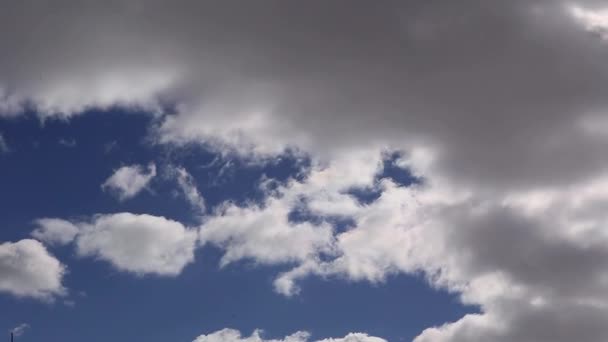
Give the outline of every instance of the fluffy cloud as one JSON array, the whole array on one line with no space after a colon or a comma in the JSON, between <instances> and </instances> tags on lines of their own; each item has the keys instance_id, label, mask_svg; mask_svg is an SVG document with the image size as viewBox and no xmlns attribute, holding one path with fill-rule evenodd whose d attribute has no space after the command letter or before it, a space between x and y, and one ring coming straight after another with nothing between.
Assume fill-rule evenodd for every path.
<instances>
[{"instance_id":1,"label":"fluffy cloud","mask_svg":"<svg viewBox=\"0 0 608 342\"><path fill-rule=\"evenodd\" d=\"M206 221L200 231L200 239L203 244L211 243L224 249L225 253L221 261L222 266L238 260L249 259L264 264L272 264L302 261L314 256L321 251L328 249L332 240L332 227L326 224L318 226L308 223L299 223L295 224L288 221L289 207L282 202L272 199L261 208L256 206L244 208L229 204L222 208L221 212Z\"/></svg>"},{"instance_id":2,"label":"fluffy cloud","mask_svg":"<svg viewBox=\"0 0 608 342\"><path fill-rule=\"evenodd\" d=\"M466 1L452 2L397 1L384 3L324 1L223 4L182 1L177 6L158 1L103 4L62 2L70 6L25 3L8 7L0 15L0 40L10 47L0 64L0 114L16 115L29 105L45 116L71 116L91 107L134 106L162 114L162 103L172 103L172 114L158 117L152 131L158 142L174 144L197 142L225 151L235 151L253 158L293 147L311 154L315 164L308 179L278 188L261 206L239 207L228 204L205 219L199 238L225 248L224 264L246 258L262 263L295 262L295 268L277 278L276 289L289 295L297 291L297 279L311 274L344 276L351 279L378 282L395 272L423 272L433 285L461 293L463 301L481 306L481 313L422 333L418 341L606 341L607 276L606 206L608 77L604 0L561 1ZM126 270L147 272L159 265L140 254L130 263L133 251L111 237L132 229L110 230L102 217L94 220L78 245L94 237L85 250ZM425 184L404 189L389 181L373 184L381 149L392 148L406 152L403 163L425 179ZM349 187L378 186L382 196L371 204L361 204L347 192ZM288 214L301 204L322 222L290 222ZM349 217L355 224L345 231L334 231L326 218L336 215ZM164 250L154 237L145 242ZM192 234L181 227L177 236Z\"/></svg>"},{"instance_id":3,"label":"fluffy cloud","mask_svg":"<svg viewBox=\"0 0 608 342\"><path fill-rule=\"evenodd\" d=\"M293 210L302 209L309 211L322 218L334 216L345 217L354 214L360 207L356 199L347 193L350 188L372 186L375 174L379 171L382 157L379 151L357 151L329 165L314 165L305 182L292 181L284 187L269 191L266 182L260 185L272 195L261 205L254 204L247 207L240 207L230 203L224 205L206 219L200 230L200 239L203 244L212 243L223 248L225 253L221 261L222 265L242 259L250 259L262 264L271 264L292 262L301 263L316 258L321 254L335 254L334 230L329 221L313 222L306 220L300 222L289 219Z\"/></svg>"},{"instance_id":4,"label":"fluffy cloud","mask_svg":"<svg viewBox=\"0 0 608 342\"><path fill-rule=\"evenodd\" d=\"M117 213L119 214L98 215L89 223L79 223L81 231L75 240L78 254L84 256L91 256L107 261L120 270L126 271L141 275L148 274L154 274L164 276L174 276L179 274L185 266L194 260L194 251L196 240L196 233L189 230L180 223L160 217L127 213Z\"/></svg>"},{"instance_id":5,"label":"fluffy cloud","mask_svg":"<svg viewBox=\"0 0 608 342\"><path fill-rule=\"evenodd\" d=\"M108 190L116 194L117 197L121 200L129 199L135 196L146 187L151 180L156 176L156 168L155 164L149 164L146 171L141 165L124 166L115 171L101 186L103 190Z\"/></svg>"},{"instance_id":6,"label":"fluffy cloud","mask_svg":"<svg viewBox=\"0 0 608 342\"><path fill-rule=\"evenodd\" d=\"M608 202L605 178L594 179L571 187L539 191L512 191L502 195L473 192L468 188L442 183L440 179L427 178L422 184L402 187L387 179L375 185L382 191L380 197L369 205L346 200L349 183L339 176L323 177L321 175L339 175L344 166L369 165L367 158L354 158L343 165L314 168L306 180L289 184L274 191L266 206L234 210L231 220L244 223L252 211L259 217L270 217L274 219L230 229L231 224L220 225L227 228L224 247L229 259L249 258L262 262L296 261L296 267L278 277L275 282L276 291L288 295L298 293L297 280L310 275L336 275L358 280L381 282L390 274L423 272L434 286L460 292L465 303L481 306L482 314L467 316L452 324L426 330L416 341L468 341L472 340L503 341L596 341L605 339L605 295L608 290L605 268L608 257L608 240L603 228L608 220L605 209ZM321 217L347 213L354 221L354 227L329 236L320 244L305 243L291 236L290 241L307 250L296 258L279 247L269 251L258 237L273 237L278 226L295 230L297 223L287 221L288 211L298 203L293 199L303 197L310 203L320 200L324 206L308 206L312 213ZM371 181L373 173L368 172L366 177L356 177L361 185ZM330 192L326 182L334 183L335 187ZM569 312L576 312L579 319L573 319ZM400 161L405 165L412 165L413 161ZM349 203L346 211L343 205L345 201ZM317 229L328 223L316 224ZM200 233L205 234L205 224Z\"/></svg>"},{"instance_id":7,"label":"fluffy cloud","mask_svg":"<svg viewBox=\"0 0 608 342\"><path fill-rule=\"evenodd\" d=\"M0 244L0 292L5 292L20 297L31 297L44 300L52 300L54 297L63 295L67 292L62 284L63 277L66 272L65 266L47 251L43 245L37 241L29 239L25 239L17 242L7 242Z\"/></svg>"},{"instance_id":8,"label":"fluffy cloud","mask_svg":"<svg viewBox=\"0 0 608 342\"><path fill-rule=\"evenodd\" d=\"M259 330L255 330L250 337L243 337L239 331L232 329L223 329L207 335L201 335L192 342L308 342L310 334L306 332L297 332L282 339L266 339L261 336L262 332ZM342 338L331 338L320 340L316 340L316 342L386 342L386 340L377 337L373 337L366 334L358 333L351 333Z\"/></svg>"},{"instance_id":9,"label":"fluffy cloud","mask_svg":"<svg viewBox=\"0 0 608 342\"><path fill-rule=\"evenodd\" d=\"M309 334L305 332L298 332L283 339L275 339L269 340L261 338L261 331L259 330L254 331L250 337L242 337L239 331L232 329L223 329L207 335L202 335L196 338L193 342L229 342L227 341L236 342L304 342L308 341Z\"/></svg>"},{"instance_id":10,"label":"fluffy cloud","mask_svg":"<svg viewBox=\"0 0 608 342\"><path fill-rule=\"evenodd\" d=\"M64 220L51 218L44 218L36 220L38 227L31 234L33 237L50 245L65 245L73 241L79 231L78 227L70 222Z\"/></svg>"},{"instance_id":11,"label":"fluffy cloud","mask_svg":"<svg viewBox=\"0 0 608 342\"><path fill-rule=\"evenodd\" d=\"M140 215L129 213L95 215L90 222L71 222L60 219L41 219L37 220L40 227L33 231L32 235L48 243L65 244L74 242L77 253L81 256L92 257L109 262L117 269L141 275L152 274L162 276L177 276L185 266L193 261L197 238L197 231L188 229L178 222L161 217L144 214Z\"/></svg>"},{"instance_id":12,"label":"fluffy cloud","mask_svg":"<svg viewBox=\"0 0 608 342\"><path fill-rule=\"evenodd\" d=\"M368 334L362 333L350 333L345 336L346 337L340 338L328 338L326 339L320 340L317 342L387 342L386 340L378 337L370 336Z\"/></svg>"}]
</instances>

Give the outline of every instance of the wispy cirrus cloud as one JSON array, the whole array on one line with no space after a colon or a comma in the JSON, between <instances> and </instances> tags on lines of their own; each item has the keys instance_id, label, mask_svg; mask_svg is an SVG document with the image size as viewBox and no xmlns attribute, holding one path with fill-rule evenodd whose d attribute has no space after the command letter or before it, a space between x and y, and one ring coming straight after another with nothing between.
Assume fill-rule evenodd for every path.
<instances>
[{"instance_id":1,"label":"wispy cirrus cloud","mask_svg":"<svg viewBox=\"0 0 608 342\"><path fill-rule=\"evenodd\" d=\"M11 331L15 337L18 337L23 335L30 327L30 325L26 323L23 323L12 329L11 330Z\"/></svg>"},{"instance_id":2,"label":"wispy cirrus cloud","mask_svg":"<svg viewBox=\"0 0 608 342\"><path fill-rule=\"evenodd\" d=\"M10 149L3 135L0 132L0 154L4 154L9 152L10 150Z\"/></svg>"},{"instance_id":3,"label":"wispy cirrus cloud","mask_svg":"<svg viewBox=\"0 0 608 342\"><path fill-rule=\"evenodd\" d=\"M201 215L205 213L206 207L204 198L198 189L195 179L184 167L170 165L166 168L169 178L174 178L182 195L191 206L194 211Z\"/></svg>"}]
</instances>

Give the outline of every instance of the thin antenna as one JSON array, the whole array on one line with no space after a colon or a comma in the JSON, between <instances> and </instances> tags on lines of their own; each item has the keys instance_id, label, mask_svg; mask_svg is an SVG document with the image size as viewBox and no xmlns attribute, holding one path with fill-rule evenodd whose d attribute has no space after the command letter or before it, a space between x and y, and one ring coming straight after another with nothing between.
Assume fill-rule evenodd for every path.
<instances>
[{"instance_id":1,"label":"thin antenna","mask_svg":"<svg viewBox=\"0 0 608 342\"><path fill-rule=\"evenodd\" d=\"M11 330L11 335L10 333L11 338L11 342L14 342L14 334Z\"/></svg>"}]
</instances>

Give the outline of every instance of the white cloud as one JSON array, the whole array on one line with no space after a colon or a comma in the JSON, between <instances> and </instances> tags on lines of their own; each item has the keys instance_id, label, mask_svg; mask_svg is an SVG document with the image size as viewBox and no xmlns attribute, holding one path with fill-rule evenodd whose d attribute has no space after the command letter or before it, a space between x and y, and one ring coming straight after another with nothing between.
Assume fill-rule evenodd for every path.
<instances>
[{"instance_id":1,"label":"white cloud","mask_svg":"<svg viewBox=\"0 0 608 342\"><path fill-rule=\"evenodd\" d=\"M239 331L232 329L223 329L207 335L202 335L196 338L193 342L267 342L307 342L309 334L305 332L297 332L289 336L287 336L283 339L262 339L260 330L255 330L250 337L243 337Z\"/></svg>"},{"instance_id":2,"label":"white cloud","mask_svg":"<svg viewBox=\"0 0 608 342\"><path fill-rule=\"evenodd\" d=\"M298 292L297 279L311 275L339 275L355 280L382 282L389 274L423 272L434 286L458 292L465 303L480 306L482 313L465 317L453 324L426 330L416 341L468 341L473 340L496 341L595 341L604 339L605 314L608 273L604 270L608 260L608 235L602 231L608 219L605 209L608 205L605 177L562 189L545 190L540 193L513 191L499 196L495 193L485 194L442 182L441 178L427 177L422 185L401 188L387 179L378 185L382 193L379 199L370 204L349 204L348 214L355 222L355 228L329 235L318 244L303 242L296 236L289 236L274 249L266 247L277 230L286 231L296 228L296 223L288 222L287 215L297 202L293 199L305 196L312 204L317 200L348 201L339 193L349 185L335 171L342 166L331 165L326 168L314 168L304 182L293 182L276 190L264 207L239 208L230 215L231 221L217 223L213 231L226 233L221 239L228 261L247 257L262 263L296 262L296 267L276 278L275 287L278 292L291 296ZM326 205L311 211L322 216L345 213L341 205ZM569 320L564 316L568 312L577 312L586 322ZM373 172L358 178L358 184L365 184L373 179ZM233 222L255 222L232 228ZM320 179L340 185L333 187L322 182L316 183ZM256 220L246 220L254 212ZM353 159L344 165L356 165ZM201 234L208 228L204 224Z\"/></svg>"},{"instance_id":3,"label":"white cloud","mask_svg":"<svg viewBox=\"0 0 608 342\"><path fill-rule=\"evenodd\" d=\"M5 139L1 133L0 136L0 154L7 153L11 150L10 149Z\"/></svg>"},{"instance_id":4,"label":"white cloud","mask_svg":"<svg viewBox=\"0 0 608 342\"><path fill-rule=\"evenodd\" d=\"M100 214L95 216L88 222L72 222L65 220L53 218L46 218L37 220L38 228L32 232L33 236L49 244L65 245L73 241L78 255L84 257L92 257L108 262L116 269L140 275L178 276L184 267L193 261L197 238L197 230L187 228L178 222L161 217L143 214L126 213Z\"/></svg>"},{"instance_id":5,"label":"white cloud","mask_svg":"<svg viewBox=\"0 0 608 342\"><path fill-rule=\"evenodd\" d=\"M290 208L280 201L271 199L261 207L254 206L242 208L232 204L228 204L214 215L206 220L200 230L200 240L202 244L211 243L225 249L221 262L223 266L242 259L250 259L262 264L275 264L301 261L313 256L320 251L330 248L332 237L332 228L328 225L315 226L309 223L302 223L296 224L289 222L287 217Z\"/></svg>"},{"instance_id":6,"label":"white cloud","mask_svg":"<svg viewBox=\"0 0 608 342\"><path fill-rule=\"evenodd\" d=\"M594 10L582 7L578 5L571 5L569 9L574 17L589 31L597 34L603 39L608 40L608 9Z\"/></svg>"},{"instance_id":7,"label":"white cloud","mask_svg":"<svg viewBox=\"0 0 608 342\"><path fill-rule=\"evenodd\" d=\"M58 144L66 147L71 148L76 147L77 143L75 139L71 139L62 138L58 140Z\"/></svg>"},{"instance_id":8,"label":"white cloud","mask_svg":"<svg viewBox=\"0 0 608 342\"><path fill-rule=\"evenodd\" d=\"M25 332L26 330L30 328L30 325L26 323L23 323L19 325L11 330L11 331L14 335L16 337L22 336Z\"/></svg>"},{"instance_id":9,"label":"white cloud","mask_svg":"<svg viewBox=\"0 0 608 342\"><path fill-rule=\"evenodd\" d=\"M18 91L9 92L0 85L0 111L0 115L16 115L24 111L29 102L41 116L45 118L57 117L66 118L90 109L99 109L106 110L116 106L156 113L161 112L161 104L157 97L161 92L171 87L176 77L176 71L158 69L154 71L149 69L137 71L138 66L130 66L128 74L124 74L122 66L116 70L105 69L102 75L92 70L82 70L77 74L67 74L57 70L57 73L47 74L50 78L45 81L22 80Z\"/></svg>"},{"instance_id":10,"label":"white cloud","mask_svg":"<svg viewBox=\"0 0 608 342\"><path fill-rule=\"evenodd\" d=\"M44 218L36 220L38 227L31 234L33 237L45 243L53 245L65 245L73 241L79 231L78 227L70 222L64 220L52 218Z\"/></svg>"},{"instance_id":11,"label":"white cloud","mask_svg":"<svg viewBox=\"0 0 608 342\"><path fill-rule=\"evenodd\" d=\"M174 167L172 166L168 168L170 175L175 178L180 189L184 197L192 207L197 213L202 214L205 212L205 202L203 197L199 191L196 182L192 176L185 168L181 167Z\"/></svg>"},{"instance_id":12,"label":"white cloud","mask_svg":"<svg viewBox=\"0 0 608 342\"><path fill-rule=\"evenodd\" d=\"M121 200L129 199L135 196L146 187L151 180L156 176L156 168L155 164L149 164L146 171L143 166L138 165L124 166L115 171L113 175L108 178L101 186L104 191L108 190L116 194L117 197Z\"/></svg>"},{"instance_id":13,"label":"white cloud","mask_svg":"<svg viewBox=\"0 0 608 342\"><path fill-rule=\"evenodd\" d=\"M310 341L310 333L301 331L285 337L281 339L266 339L262 337L262 330L255 330L250 337L243 337L239 331L232 329L223 329L213 333L199 336L192 342L306 342ZM387 342L384 339L367 335L362 333L351 333L342 338L331 338L320 340L316 340L316 342Z\"/></svg>"},{"instance_id":14,"label":"white cloud","mask_svg":"<svg viewBox=\"0 0 608 342\"><path fill-rule=\"evenodd\" d=\"M202 244L211 243L221 247L225 252L220 264L224 265L243 259L252 260L260 264L296 263L297 268L281 276L274 284L277 291L286 295L292 295L298 292L294 279L313 273L320 274L318 261L321 256L336 258L347 248L341 241L345 234L336 234L332 226L325 218L332 217L345 217L356 218L364 212L376 220L391 219L388 223L400 221L400 216L385 217L399 212L400 202L396 201L385 190L382 203L388 208L381 211L382 205L369 206L360 204L355 197L347 193L354 187L380 187L375 182L376 174L382 171L382 151L371 151L367 150L345 155L329 164L315 164L304 182L292 181L284 186L269 192L270 196L263 204L240 207L231 203L225 204L204 220L200 230L200 239ZM402 248L403 239L388 239L386 245L375 245L378 260L382 260L382 253L394 253ZM320 218L322 222L294 221L289 220L290 213L298 208L303 209ZM354 279L365 279L377 281L384 277L386 269L373 265L368 265L368 272L377 272L375 278L369 275L353 276ZM362 248L374 240L374 236L365 236L361 242ZM366 261L361 258L353 261L353 267L366 267L359 263ZM352 251L362 250L366 254L370 250L353 246ZM262 188L268 190L263 182ZM343 271L331 271L338 274ZM352 269L350 274L356 273Z\"/></svg>"},{"instance_id":15,"label":"white cloud","mask_svg":"<svg viewBox=\"0 0 608 342\"><path fill-rule=\"evenodd\" d=\"M364 333L348 333L345 337L341 338L329 338L317 341L320 342L388 342L384 339L379 337L370 336Z\"/></svg>"},{"instance_id":16,"label":"white cloud","mask_svg":"<svg viewBox=\"0 0 608 342\"><path fill-rule=\"evenodd\" d=\"M134 3L74 4L49 14L43 4L23 10L13 5L0 12L0 41L11 46L0 64L0 106L4 115L16 115L28 102L44 117L73 115L87 108L121 106L159 111L163 99L175 105L175 114L159 117L153 130L159 142L179 144L195 142L254 158L293 147L311 154L314 165L310 178L278 189L262 206L238 207L228 204L204 220L200 240L225 248L224 264L245 258L264 264L295 262L295 268L277 279L277 289L288 294L297 291L297 279L307 275L340 275L354 280L383 281L389 273L423 272L432 284L461 294L464 302L480 305L482 314L467 316L450 325L425 331L418 341L606 341L607 245L604 177L608 172L608 137L602 125L608 106L608 50L601 39L589 39L588 30L605 36L605 14L599 1L495 1L481 6L478 1L440 2L395 2L391 4L351 6L349 10L318 1L276 3L272 10L253 2L238 7L200 2L177 6L154 0L141 7ZM98 218L91 225L89 252L132 272L178 272L191 257L159 267L159 256L125 246L123 234L143 230L151 246L174 246L173 239L161 242L147 227L167 220L153 219L115 231ZM424 185L406 189L387 181L373 185L379 151L387 147L407 152L407 164L426 180ZM307 208L319 216L344 215L355 220L355 226L343 232L333 232L329 224L292 223L286 217L302 197ZM363 206L344 191L350 186L380 186L383 194L376 202ZM138 182L116 181L125 199L145 187ZM171 224L178 236L192 235L177 223ZM158 51L143 57L139 51Z\"/></svg>"},{"instance_id":17,"label":"white cloud","mask_svg":"<svg viewBox=\"0 0 608 342\"><path fill-rule=\"evenodd\" d=\"M75 223L80 227L80 232L76 238L76 247L79 255L95 257L110 263L119 270L130 272L140 275L151 274L163 276L176 276L182 271L184 267L194 260L194 252L197 236L196 232L188 229L178 222L161 217L142 214L138 215L130 213L116 213L118 214L96 215L90 223Z\"/></svg>"},{"instance_id":18,"label":"white cloud","mask_svg":"<svg viewBox=\"0 0 608 342\"><path fill-rule=\"evenodd\" d=\"M5 292L20 297L30 297L43 300L51 300L55 297L64 295L67 291L62 284L63 277L66 272L66 267L47 251L43 245L37 241L29 239L25 239L17 242L7 242L0 244L0 292Z\"/></svg>"}]
</instances>

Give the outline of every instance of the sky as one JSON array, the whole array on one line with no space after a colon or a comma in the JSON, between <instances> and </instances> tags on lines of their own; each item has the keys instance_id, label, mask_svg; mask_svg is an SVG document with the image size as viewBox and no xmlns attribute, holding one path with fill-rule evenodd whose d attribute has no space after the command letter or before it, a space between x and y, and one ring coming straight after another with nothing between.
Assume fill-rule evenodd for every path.
<instances>
[{"instance_id":1,"label":"sky","mask_svg":"<svg viewBox=\"0 0 608 342\"><path fill-rule=\"evenodd\" d=\"M68 341L317 342L466 342L598 342L608 340L608 210L608 64L608 3L604 0L324 1L266 0L253 2L176 0L54 1L27 0L6 4L0 14L0 171L0 329L20 341L59 340Z\"/></svg>"}]
</instances>

